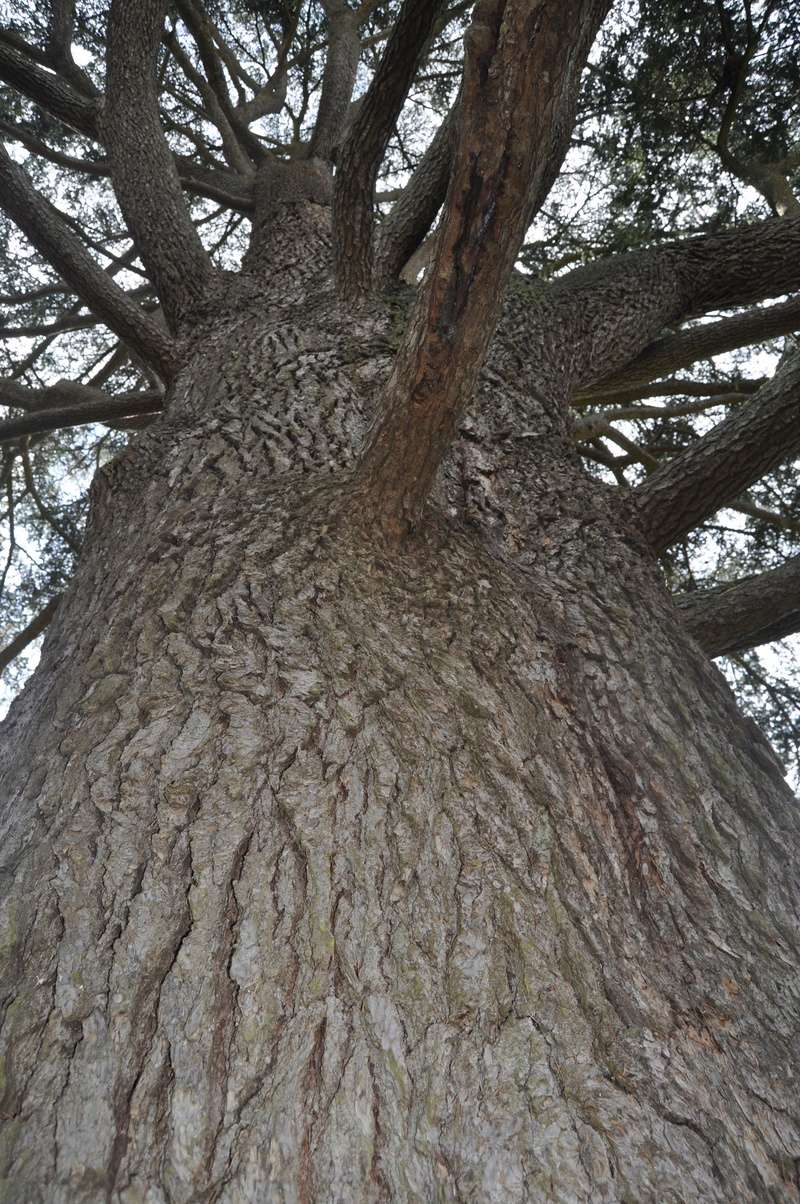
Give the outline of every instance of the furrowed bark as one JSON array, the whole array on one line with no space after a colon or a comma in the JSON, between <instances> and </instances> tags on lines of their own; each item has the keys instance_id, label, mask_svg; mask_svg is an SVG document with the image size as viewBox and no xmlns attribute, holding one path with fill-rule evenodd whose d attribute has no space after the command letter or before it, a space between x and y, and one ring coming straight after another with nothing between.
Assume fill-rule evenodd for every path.
<instances>
[{"instance_id":1,"label":"furrowed bark","mask_svg":"<svg viewBox=\"0 0 800 1204\"><path fill-rule=\"evenodd\" d=\"M500 314L503 296L519 247L541 196L543 181L552 179L566 152L582 68L596 32L609 6L602 0L571 0L567 3L544 2L533 9L521 0L478 4L466 41L463 92L458 143L434 264L410 322L389 383L385 409L374 430L360 468L360 483L387 534L397 538L416 527L435 473L451 441L458 414L470 397Z\"/></svg>"},{"instance_id":2,"label":"furrowed bark","mask_svg":"<svg viewBox=\"0 0 800 1204\"><path fill-rule=\"evenodd\" d=\"M445 6L445 0L405 0L373 79L360 104L358 114L339 153L334 191L335 267L338 291L346 301L363 297L370 291L373 281L373 259L374 193L378 170L395 124L414 78L419 62L438 16Z\"/></svg>"},{"instance_id":3,"label":"furrowed bark","mask_svg":"<svg viewBox=\"0 0 800 1204\"><path fill-rule=\"evenodd\" d=\"M398 277L401 271L427 235L446 196L457 133L459 108L455 105L440 125L414 173L379 231L376 270L376 282L386 284Z\"/></svg>"},{"instance_id":4,"label":"furrowed bark","mask_svg":"<svg viewBox=\"0 0 800 1204\"><path fill-rule=\"evenodd\" d=\"M386 370L390 306L380 298L345 324L322 275L285 303L285 280L260 278L243 303L240 280L188 350L168 413L97 477L82 564L51 625L37 674L14 705L0 739L0 996L3 1000L0 1177L8 1198L28 1204L199 1204L462 1201L484 1204L796 1204L800 1121L795 1083L798 882L785 863L798 842L799 812L765 740L737 712L721 677L683 631L650 559L598 481L535 450L539 494L531 540L541 555L522 569L491 542L487 508L463 522L438 509L422 538L384 552L369 531L335 518ZM493 406L471 400L464 447L454 445L448 473L494 417L517 413L527 385L500 331L482 380Z\"/></svg>"},{"instance_id":5,"label":"furrowed bark","mask_svg":"<svg viewBox=\"0 0 800 1204\"><path fill-rule=\"evenodd\" d=\"M95 395L93 399L84 401L79 404L38 410L23 417L0 422L0 444L10 443L24 436L93 423L103 423L140 415L154 414L160 412L163 406L163 395L157 391L136 392L116 397L101 395L99 390L86 389L87 393Z\"/></svg>"},{"instance_id":6,"label":"furrowed bark","mask_svg":"<svg viewBox=\"0 0 800 1204\"><path fill-rule=\"evenodd\" d=\"M712 657L740 652L783 638L800 630L800 555L788 560L776 569L709 590L704 590L678 597L676 601L689 631L705 651Z\"/></svg>"},{"instance_id":7,"label":"furrowed bark","mask_svg":"<svg viewBox=\"0 0 800 1204\"><path fill-rule=\"evenodd\" d=\"M634 492L640 521L653 547L659 551L681 537L723 506L735 500L747 487L789 456L800 444L800 421L797 416L800 403L800 352L794 352L772 379L757 392L749 402L716 426L711 431L646 479Z\"/></svg>"},{"instance_id":8,"label":"furrowed bark","mask_svg":"<svg viewBox=\"0 0 800 1204\"><path fill-rule=\"evenodd\" d=\"M786 302L701 325L658 340L648 346L620 372L602 380L588 392L600 395L641 384L646 384L656 378L689 366L697 361L800 330L800 297L794 297Z\"/></svg>"},{"instance_id":9,"label":"furrowed bark","mask_svg":"<svg viewBox=\"0 0 800 1204\"><path fill-rule=\"evenodd\" d=\"M4 148L0 146L0 204L38 250L92 311L141 357L155 367L164 380L169 380L173 369L173 344L167 333L116 285L109 274L98 266L55 208L33 187L24 171L11 160Z\"/></svg>"},{"instance_id":10,"label":"furrowed bark","mask_svg":"<svg viewBox=\"0 0 800 1204\"><path fill-rule=\"evenodd\" d=\"M0 674L4 671L33 641L45 631L53 617L61 599L61 594L54 596L19 634L0 650Z\"/></svg>"},{"instance_id":11,"label":"furrowed bark","mask_svg":"<svg viewBox=\"0 0 800 1204\"><path fill-rule=\"evenodd\" d=\"M4 37L0 31L0 79L12 86L70 127L96 140L99 136L99 107L98 102L83 95L70 83L57 73L43 69Z\"/></svg>"},{"instance_id":12,"label":"furrowed bark","mask_svg":"<svg viewBox=\"0 0 800 1204\"><path fill-rule=\"evenodd\" d=\"M327 8L329 23L328 43L318 112L310 143L310 156L330 161L334 158L335 149L345 136L346 120L356 78L361 48L358 30L360 15L342 4L337 5L329 4Z\"/></svg>"},{"instance_id":13,"label":"furrowed bark","mask_svg":"<svg viewBox=\"0 0 800 1204\"><path fill-rule=\"evenodd\" d=\"M144 0L136 5L114 0L109 19L107 81L107 98L103 126L112 168L112 180L122 212L135 238L143 260L163 306L170 326L175 330L186 311L201 300L213 269L186 208L175 164L160 124L154 68L163 25L164 0Z\"/></svg>"}]
</instances>

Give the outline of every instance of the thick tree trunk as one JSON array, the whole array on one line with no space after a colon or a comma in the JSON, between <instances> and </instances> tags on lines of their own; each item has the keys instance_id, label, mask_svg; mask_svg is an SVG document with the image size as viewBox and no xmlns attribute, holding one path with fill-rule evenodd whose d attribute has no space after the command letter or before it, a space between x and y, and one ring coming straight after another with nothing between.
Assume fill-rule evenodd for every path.
<instances>
[{"instance_id":1,"label":"thick tree trunk","mask_svg":"<svg viewBox=\"0 0 800 1204\"><path fill-rule=\"evenodd\" d=\"M521 351L499 341L423 529L399 548L385 546L348 503L347 474L388 369L396 312L391 304L355 321L295 272L267 310L257 275L229 279L186 347L168 414L99 477L80 575L60 608L39 669L3 728L2 1199L22 1204L382 1201L794 1201L798 1189L798 897L790 856L798 848L798 811L763 736L737 712L722 678L685 634L631 523L564 451L558 416L532 410Z\"/></svg>"}]
</instances>

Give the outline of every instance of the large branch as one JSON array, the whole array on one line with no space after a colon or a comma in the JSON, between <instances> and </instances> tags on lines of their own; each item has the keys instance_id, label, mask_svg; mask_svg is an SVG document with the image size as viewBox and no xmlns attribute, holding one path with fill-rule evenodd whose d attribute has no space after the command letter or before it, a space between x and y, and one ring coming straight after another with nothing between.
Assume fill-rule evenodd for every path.
<instances>
[{"instance_id":1,"label":"large branch","mask_svg":"<svg viewBox=\"0 0 800 1204\"><path fill-rule=\"evenodd\" d=\"M342 3L333 4L328 0L329 33L319 106L310 146L310 155L332 161L337 146L343 140L350 102L356 80L361 47L358 31L360 15Z\"/></svg>"},{"instance_id":2,"label":"large branch","mask_svg":"<svg viewBox=\"0 0 800 1204\"><path fill-rule=\"evenodd\" d=\"M339 153L334 193L334 206L336 274L339 290L343 297L352 299L368 294L372 284L373 252L373 199L378 171L391 135L408 93L424 50L446 0L405 0L371 84L360 104L358 114Z\"/></svg>"},{"instance_id":3,"label":"large branch","mask_svg":"<svg viewBox=\"0 0 800 1204\"><path fill-rule=\"evenodd\" d=\"M360 469L361 484L388 535L401 536L416 525L433 478L451 440L459 413L468 402L500 314L504 291L526 231L547 184L562 162L570 137L581 74L588 52L608 6L606 0L545 0L534 8L525 0L483 0L477 6L466 40L460 128L446 205L430 275L416 305L388 386L384 410L373 432Z\"/></svg>"},{"instance_id":4,"label":"large branch","mask_svg":"<svg viewBox=\"0 0 800 1204\"><path fill-rule=\"evenodd\" d=\"M377 260L377 280L388 282L396 278L427 235L446 196L458 123L459 106L455 105L449 112L439 127L415 171L380 230Z\"/></svg>"},{"instance_id":5,"label":"large branch","mask_svg":"<svg viewBox=\"0 0 800 1204\"><path fill-rule=\"evenodd\" d=\"M743 651L784 637L800 630L800 556L795 556L776 569L726 585L685 595L676 599L688 629L711 657Z\"/></svg>"},{"instance_id":6,"label":"large branch","mask_svg":"<svg viewBox=\"0 0 800 1204\"><path fill-rule=\"evenodd\" d=\"M800 351L796 351L750 401L716 426L708 433L646 479L634 493L641 522L653 547L659 550L680 538L716 511L734 500L751 484L788 457L800 446Z\"/></svg>"},{"instance_id":7,"label":"large branch","mask_svg":"<svg viewBox=\"0 0 800 1204\"><path fill-rule=\"evenodd\" d=\"M630 252L580 268L554 282L530 304L528 318L520 315L519 323L531 346L538 346L543 362L542 379L555 390L572 396L622 372L669 324L719 308L752 304L800 289L800 218L771 219L722 234L707 235L647 251Z\"/></svg>"},{"instance_id":8,"label":"large branch","mask_svg":"<svg viewBox=\"0 0 800 1204\"><path fill-rule=\"evenodd\" d=\"M154 366L166 381L170 378L173 366L173 344L167 333L116 285L109 274L98 266L58 212L33 186L24 171L11 160L4 148L0 144L0 205L50 264L93 312L139 355Z\"/></svg>"},{"instance_id":9,"label":"large branch","mask_svg":"<svg viewBox=\"0 0 800 1204\"><path fill-rule=\"evenodd\" d=\"M166 0L140 0L134 5L125 0L112 0L108 37L107 98L103 125L111 163L114 188L124 216L135 239L171 326L176 328L185 312L202 298L213 268L192 222L183 197L175 162L160 124L155 70Z\"/></svg>"},{"instance_id":10,"label":"large branch","mask_svg":"<svg viewBox=\"0 0 800 1204\"><path fill-rule=\"evenodd\" d=\"M37 64L11 41L6 33L0 31L0 78L75 130L92 138L98 138L99 102L84 95L58 73L46 70Z\"/></svg>"},{"instance_id":11,"label":"large branch","mask_svg":"<svg viewBox=\"0 0 800 1204\"><path fill-rule=\"evenodd\" d=\"M785 302L697 326L654 341L620 371L582 392L582 401L595 394L599 397L641 384L689 366L697 361L800 330L800 295Z\"/></svg>"}]
</instances>

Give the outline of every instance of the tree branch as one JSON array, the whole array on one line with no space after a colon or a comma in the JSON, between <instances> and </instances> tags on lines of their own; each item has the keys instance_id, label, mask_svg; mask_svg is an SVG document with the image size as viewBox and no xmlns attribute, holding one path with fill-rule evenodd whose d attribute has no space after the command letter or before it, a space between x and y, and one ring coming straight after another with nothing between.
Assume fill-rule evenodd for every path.
<instances>
[{"instance_id":1,"label":"tree branch","mask_svg":"<svg viewBox=\"0 0 800 1204\"><path fill-rule=\"evenodd\" d=\"M739 652L782 638L800 630L800 556L795 556L776 569L715 588L685 595L675 599L687 627L697 641L711 657Z\"/></svg>"},{"instance_id":2,"label":"tree branch","mask_svg":"<svg viewBox=\"0 0 800 1204\"><path fill-rule=\"evenodd\" d=\"M220 56L214 37L214 28L203 6L191 0L178 0L178 9L196 44L211 92L216 101L216 105L240 150L241 159L236 155L237 162L231 161L233 166L245 171L254 170L247 159L248 155L257 162L266 157L266 152L257 137L250 132L246 121L242 120L232 104Z\"/></svg>"},{"instance_id":3,"label":"tree branch","mask_svg":"<svg viewBox=\"0 0 800 1204\"><path fill-rule=\"evenodd\" d=\"M582 69L592 41L608 7L606 0L545 0L534 8L523 0L480 0L466 39L461 123L452 174L434 262L414 310L387 388L387 399L359 469L360 485L370 496L370 505L387 533L396 539L415 527L434 476L450 442L460 410L468 402L500 314L504 291L520 246L546 183L559 168L568 145Z\"/></svg>"},{"instance_id":4,"label":"tree branch","mask_svg":"<svg viewBox=\"0 0 800 1204\"><path fill-rule=\"evenodd\" d=\"M386 283L397 278L405 265L420 245L431 228L446 195L449 180L459 116L459 106L455 104L440 125L414 173L380 229L376 274L379 282Z\"/></svg>"},{"instance_id":5,"label":"tree branch","mask_svg":"<svg viewBox=\"0 0 800 1204\"><path fill-rule=\"evenodd\" d=\"M61 594L52 597L45 606L17 636L10 643L0 650L0 672L4 671L13 660L18 656L46 629L53 617L61 599Z\"/></svg>"},{"instance_id":6,"label":"tree branch","mask_svg":"<svg viewBox=\"0 0 800 1204\"><path fill-rule=\"evenodd\" d=\"M751 304L800 288L800 218L769 219L725 233L699 237L645 251L630 252L577 269L534 294L530 304L519 311L517 336L525 339L538 356L540 388L558 395L587 397L600 383L618 376L667 325L716 309Z\"/></svg>"},{"instance_id":7,"label":"tree branch","mask_svg":"<svg viewBox=\"0 0 800 1204\"><path fill-rule=\"evenodd\" d=\"M4 148L0 145L0 205L71 288L81 297L85 304L141 357L154 365L165 381L170 378L173 366L173 344L167 333L116 285L109 274L98 266L55 208L33 187L24 171L11 160Z\"/></svg>"},{"instance_id":8,"label":"tree branch","mask_svg":"<svg viewBox=\"0 0 800 1204\"><path fill-rule=\"evenodd\" d=\"M0 31L0 79L12 86L70 127L96 140L99 134L98 119L100 110L98 101L81 94L76 88L59 74L40 67L13 43L5 31Z\"/></svg>"},{"instance_id":9,"label":"tree branch","mask_svg":"<svg viewBox=\"0 0 800 1204\"><path fill-rule=\"evenodd\" d=\"M656 378L691 365L698 360L707 358L800 330L800 295L783 303L724 318L719 321L705 324L656 340L647 347L620 372L605 378L589 390L589 394L613 391L647 383Z\"/></svg>"},{"instance_id":10,"label":"tree branch","mask_svg":"<svg viewBox=\"0 0 800 1204\"><path fill-rule=\"evenodd\" d=\"M142 0L134 6L125 0L112 0L108 39L108 90L103 124L112 170L112 180L120 206L163 306L170 326L175 329L188 309L202 298L213 268L186 209L174 160L160 124L155 73L156 58L162 30L165 0Z\"/></svg>"},{"instance_id":11,"label":"tree branch","mask_svg":"<svg viewBox=\"0 0 800 1204\"><path fill-rule=\"evenodd\" d=\"M361 48L358 32L360 14L342 5L328 11L329 27L328 46L323 75L319 107L310 145L310 155L331 161L335 151L344 136L350 101L355 84Z\"/></svg>"},{"instance_id":12,"label":"tree branch","mask_svg":"<svg viewBox=\"0 0 800 1204\"><path fill-rule=\"evenodd\" d=\"M373 199L379 167L437 17L445 5L445 0L405 0L372 81L360 104L358 114L339 153L334 192L334 221L337 233L335 244L335 263L338 288L343 297L350 300L367 295L372 285L373 251Z\"/></svg>"},{"instance_id":13,"label":"tree branch","mask_svg":"<svg viewBox=\"0 0 800 1204\"><path fill-rule=\"evenodd\" d=\"M748 403L717 425L706 435L659 469L637 488L634 495L642 525L653 547L660 551L678 539L726 504L734 501L743 490L789 456L800 444L800 422L797 415L800 398L800 351L796 351Z\"/></svg>"},{"instance_id":14,"label":"tree branch","mask_svg":"<svg viewBox=\"0 0 800 1204\"><path fill-rule=\"evenodd\" d=\"M75 404L50 408L35 408L24 417L0 422L0 444L11 443L22 437L81 425L110 422L135 416L159 413L163 407L163 394L155 390L139 391L114 397L102 394L99 390L73 385L74 395L87 398ZM8 380L0 385L0 394L3 398L2 404L21 405L18 400L11 400ZM40 393L31 389L30 393Z\"/></svg>"}]
</instances>

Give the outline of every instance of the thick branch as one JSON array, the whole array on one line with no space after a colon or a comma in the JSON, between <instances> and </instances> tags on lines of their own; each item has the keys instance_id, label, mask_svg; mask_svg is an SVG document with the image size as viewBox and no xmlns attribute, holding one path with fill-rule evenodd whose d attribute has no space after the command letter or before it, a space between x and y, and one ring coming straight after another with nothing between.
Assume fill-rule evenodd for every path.
<instances>
[{"instance_id":1,"label":"thick branch","mask_svg":"<svg viewBox=\"0 0 800 1204\"><path fill-rule=\"evenodd\" d=\"M7 645L0 650L0 672L4 671L13 660L18 656L40 635L44 632L52 619L62 596L60 594L53 597L25 628Z\"/></svg>"},{"instance_id":2,"label":"thick branch","mask_svg":"<svg viewBox=\"0 0 800 1204\"><path fill-rule=\"evenodd\" d=\"M366 294L372 286L373 249L373 199L379 167L437 17L445 5L445 0L405 0L371 84L361 102L357 116L340 151L334 193L334 220L337 233L335 248L338 287L343 297L352 299Z\"/></svg>"},{"instance_id":3,"label":"thick branch","mask_svg":"<svg viewBox=\"0 0 800 1204\"><path fill-rule=\"evenodd\" d=\"M446 195L458 122L459 107L454 105L441 124L412 176L380 230L377 270L379 282L388 282L398 277L402 269L420 245L431 228Z\"/></svg>"},{"instance_id":4,"label":"thick branch","mask_svg":"<svg viewBox=\"0 0 800 1204\"><path fill-rule=\"evenodd\" d=\"M79 295L86 305L140 356L154 365L165 380L170 379L173 363L172 343L165 331L116 285L109 274L97 265L55 208L37 192L22 169L11 160L4 148L0 145L0 205L65 281Z\"/></svg>"},{"instance_id":5,"label":"thick branch","mask_svg":"<svg viewBox=\"0 0 800 1204\"><path fill-rule=\"evenodd\" d=\"M109 24L108 49L108 91L104 126L116 196L171 325L175 329L184 313L203 296L212 267L185 205L175 164L160 124L155 73L156 58L162 30L165 0L142 0L136 4L113 0Z\"/></svg>"},{"instance_id":6,"label":"thick branch","mask_svg":"<svg viewBox=\"0 0 800 1204\"><path fill-rule=\"evenodd\" d=\"M343 6L330 12L328 44L319 107L310 147L310 156L329 160L333 160L335 148L343 139L350 101L355 84L361 48L358 32L359 14Z\"/></svg>"},{"instance_id":7,"label":"thick branch","mask_svg":"<svg viewBox=\"0 0 800 1204\"><path fill-rule=\"evenodd\" d=\"M0 444L10 443L22 437L75 426L107 422L140 415L157 413L163 408L163 395L156 391L136 392L115 397L102 395L98 390L86 388L85 393L93 398L76 404L33 412L23 417L0 422ZM4 403L18 405L17 401Z\"/></svg>"},{"instance_id":8,"label":"thick branch","mask_svg":"<svg viewBox=\"0 0 800 1204\"><path fill-rule=\"evenodd\" d=\"M697 361L800 330L800 295L786 302L701 325L655 341L648 346L620 372L606 378L582 395L607 393L645 383L669 373L689 366Z\"/></svg>"},{"instance_id":9,"label":"thick branch","mask_svg":"<svg viewBox=\"0 0 800 1204\"><path fill-rule=\"evenodd\" d=\"M533 8L523 0L489 0L478 4L466 41L462 109L457 149L434 265L416 306L390 380L385 411L376 425L359 474L386 531L397 537L416 525L432 480L450 442L460 410L468 402L500 314L504 290L545 181L551 179L567 149L581 73L590 45L607 9L606 0L547 0Z\"/></svg>"},{"instance_id":10,"label":"thick branch","mask_svg":"<svg viewBox=\"0 0 800 1204\"><path fill-rule=\"evenodd\" d=\"M4 33L0 32L0 79L14 87L54 116L75 130L92 138L98 138L98 125L99 107L98 102L83 95L70 83L59 74L43 69L12 43Z\"/></svg>"},{"instance_id":11,"label":"thick branch","mask_svg":"<svg viewBox=\"0 0 800 1204\"><path fill-rule=\"evenodd\" d=\"M800 445L800 352L795 352L751 400L643 482L635 492L640 519L654 548L660 550L681 537L720 508L733 501L751 484L794 452Z\"/></svg>"},{"instance_id":12,"label":"thick branch","mask_svg":"<svg viewBox=\"0 0 800 1204\"><path fill-rule=\"evenodd\" d=\"M792 558L776 569L726 585L685 595L676 599L688 629L711 657L739 652L782 638L800 630L800 556Z\"/></svg>"},{"instance_id":13,"label":"thick branch","mask_svg":"<svg viewBox=\"0 0 800 1204\"><path fill-rule=\"evenodd\" d=\"M542 289L533 289L528 305L520 305L512 333L526 342L537 357L537 375L545 392L587 399L595 391L607 394L606 386L597 389L597 382L615 379L669 324L719 308L751 304L800 289L800 218L772 219L726 233L700 237L646 251L631 252L579 268Z\"/></svg>"}]
</instances>

